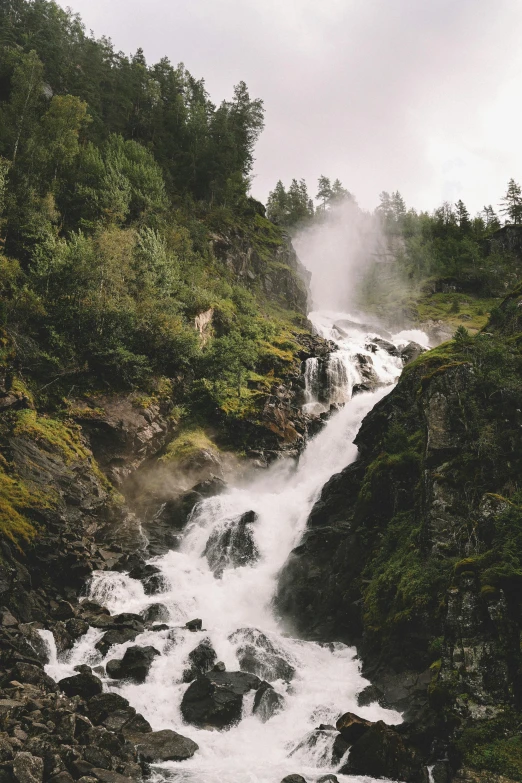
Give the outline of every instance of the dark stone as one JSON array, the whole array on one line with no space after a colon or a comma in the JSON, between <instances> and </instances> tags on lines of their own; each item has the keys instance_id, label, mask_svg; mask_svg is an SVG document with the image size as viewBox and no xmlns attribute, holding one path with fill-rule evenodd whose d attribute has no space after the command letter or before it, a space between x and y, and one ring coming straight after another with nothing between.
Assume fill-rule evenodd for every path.
<instances>
[{"instance_id":1,"label":"dark stone","mask_svg":"<svg viewBox=\"0 0 522 783\"><path fill-rule=\"evenodd\" d=\"M240 672L233 673L221 672L212 672L204 676L199 676L188 688L183 697L181 704L181 712L186 721L201 728L228 728L241 720L243 694L252 689L257 689L261 684L260 679L252 675Z\"/></svg>"},{"instance_id":2,"label":"dark stone","mask_svg":"<svg viewBox=\"0 0 522 783\"><path fill-rule=\"evenodd\" d=\"M190 682L200 674L205 674L213 669L214 665L217 660L217 656L213 648L209 638L204 638L196 648L189 653L188 658L191 667L185 672L183 677L185 682Z\"/></svg>"},{"instance_id":3,"label":"dark stone","mask_svg":"<svg viewBox=\"0 0 522 783\"><path fill-rule=\"evenodd\" d=\"M227 522L224 527L213 532L207 541L204 553L207 559L210 568L216 577L220 578L226 568L233 568L252 564L260 557L254 538L252 526L257 519L257 514L253 511L249 511Z\"/></svg>"},{"instance_id":4,"label":"dark stone","mask_svg":"<svg viewBox=\"0 0 522 783\"><path fill-rule=\"evenodd\" d=\"M158 622L163 623L169 621L169 612L166 606L159 603L151 604L151 605L141 612L141 617L145 623L153 623Z\"/></svg>"},{"instance_id":5,"label":"dark stone","mask_svg":"<svg viewBox=\"0 0 522 783\"><path fill-rule=\"evenodd\" d=\"M68 602L64 600L61 600L51 607L51 614L54 619L62 621L65 621L76 617L76 612L72 605Z\"/></svg>"},{"instance_id":6,"label":"dark stone","mask_svg":"<svg viewBox=\"0 0 522 783\"><path fill-rule=\"evenodd\" d=\"M93 767L88 774L89 777L93 777L101 783L135 783L134 779L123 775L116 772L107 770L102 768L97 768Z\"/></svg>"},{"instance_id":7,"label":"dark stone","mask_svg":"<svg viewBox=\"0 0 522 783\"><path fill-rule=\"evenodd\" d=\"M91 614L101 615L102 614L106 615L110 615L109 610L105 607L94 601L90 600L86 600L81 602L80 608L83 612Z\"/></svg>"},{"instance_id":8,"label":"dark stone","mask_svg":"<svg viewBox=\"0 0 522 783\"><path fill-rule=\"evenodd\" d=\"M343 739L350 745L357 741L360 737L364 735L373 724L369 721L363 719L352 713L345 713L336 721L336 728L340 733Z\"/></svg>"},{"instance_id":9,"label":"dark stone","mask_svg":"<svg viewBox=\"0 0 522 783\"><path fill-rule=\"evenodd\" d=\"M44 770L44 766L43 759L26 752L18 752L15 756L12 766L14 780L18 783L42 783Z\"/></svg>"},{"instance_id":10,"label":"dark stone","mask_svg":"<svg viewBox=\"0 0 522 783\"><path fill-rule=\"evenodd\" d=\"M334 741L332 752L332 760L335 765L339 764L349 748L350 744L346 742L340 734L338 734Z\"/></svg>"},{"instance_id":11,"label":"dark stone","mask_svg":"<svg viewBox=\"0 0 522 783\"><path fill-rule=\"evenodd\" d=\"M190 739L170 730L161 730L163 731L150 732L141 736L136 734L132 738L137 750L139 758L149 763L157 763L167 761L183 761L191 758L198 749L198 745Z\"/></svg>"},{"instance_id":12,"label":"dark stone","mask_svg":"<svg viewBox=\"0 0 522 783\"><path fill-rule=\"evenodd\" d=\"M401 355L399 349L392 343L388 341L377 337L373 338L370 344L366 346L367 350L374 350L373 346L377 346L379 348L385 351L392 356L398 357Z\"/></svg>"},{"instance_id":13,"label":"dark stone","mask_svg":"<svg viewBox=\"0 0 522 783\"><path fill-rule=\"evenodd\" d=\"M76 640L86 633L87 633L89 627L88 623L84 620L80 618L72 618L66 622L66 629L68 633L72 639Z\"/></svg>"},{"instance_id":14,"label":"dark stone","mask_svg":"<svg viewBox=\"0 0 522 783\"><path fill-rule=\"evenodd\" d=\"M59 688L56 683L50 676L45 673L41 667L33 664L19 662L12 668L10 679L24 683L28 683L32 685L40 686L49 691L55 691Z\"/></svg>"},{"instance_id":15,"label":"dark stone","mask_svg":"<svg viewBox=\"0 0 522 783\"><path fill-rule=\"evenodd\" d=\"M120 629L112 629L106 632L100 640L96 643L95 648L100 651L103 656L106 656L111 647L120 644L122 644L128 641L134 641L139 632L131 628L122 628Z\"/></svg>"},{"instance_id":16,"label":"dark stone","mask_svg":"<svg viewBox=\"0 0 522 783\"><path fill-rule=\"evenodd\" d=\"M91 721L95 724L100 724L112 713L121 710L126 710L129 706L129 701L117 693L100 693L89 699L87 706L88 715Z\"/></svg>"},{"instance_id":17,"label":"dark stone","mask_svg":"<svg viewBox=\"0 0 522 783\"><path fill-rule=\"evenodd\" d=\"M139 712L127 722L126 722L122 729L124 734L143 734L151 732L152 728L148 721Z\"/></svg>"},{"instance_id":18,"label":"dark stone","mask_svg":"<svg viewBox=\"0 0 522 783\"><path fill-rule=\"evenodd\" d=\"M409 364L420 356L427 349L425 349L417 343L411 341L404 347L400 349L400 355L405 365Z\"/></svg>"},{"instance_id":19,"label":"dark stone","mask_svg":"<svg viewBox=\"0 0 522 783\"><path fill-rule=\"evenodd\" d=\"M132 578L142 581L145 593L148 595L152 595L160 593L165 590L166 583L159 568L151 564L145 564L130 571L129 576Z\"/></svg>"},{"instance_id":20,"label":"dark stone","mask_svg":"<svg viewBox=\"0 0 522 783\"><path fill-rule=\"evenodd\" d=\"M263 682L256 692L253 707L253 713L264 723L276 714L284 709L284 698L267 682Z\"/></svg>"},{"instance_id":21,"label":"dark stone","mask_svg":"<svg viewBox=\"0 0 522 783\"><path fill-rule=\"evenodd\" d=\"M74 779L70 773L65 770L63 770L49 778L49 783L73 783Z\"/></svg>"},{"instance_id":22,"label":"dark stone","mask_svg":"<svg viewBox=\"0 0 522 783\"><path fill-rule=\"evenodd\" d=\"M378 703L381 707L388 709L392 706L388 703L382 690L372 683L363 689L357 696L357 702L358 706L367 706L373 703Z\"/></svg>"},{"instance_id":23,"label":"dark stone","mask_svg":"<svg viewBox=\"0 0 522 783\"><path fill-rule=\"evenodd\" d=\"M393 728L380 721L371 726L351 747L347 763L339 772L348 775L365 775L378 778L382 777L414 783L418 783L421 778L422 760L419 756L417 751L408 746L401 735Z\"/></svg>"},{"instance_id":24,"label":"dark stone","mask_svg":"<svg viewBox=\"0 0 522 783\"><path fill-rule=\"evenodd\" d=\"M202 620L200 619L193 619L195 620L188 621L185 626L189 631L194 632L201 631L202 629Z\"/></svg>"},{"instance_id":25,"label":"dark stone","mask_svg":"<svg viewBox=\"0 0 522 783\"><path fill-rule=\"evenodd\" d=\"M122 659L118 660L115 659L108 662L106 668L108 676L114 679L123 679L141 683L145 681L155 657L160 655L159 651L151 646L142 647L137 645L127 648Z\"/></svg>"},{"instance_id":26,"label":"dark stone","mask_svg":"<svg viewBox=\"0 0 522 783\"><path fill-rule=\"evenodd\" d=\"M89 699L94 696L102 693L103 688L101 680L93 674L82 673L69 677L65 678L59 681L58 685L65 694L70 697L75 696L79 696L85 699Z\"/></svg>"},{"instance_id":27,"label":"dark stone","mask_svg":"<svg viewBox=\"0 0 522 783\"><path fill-rule=\"evenodd\" d=\"M275 646L265 634L255 628L244 628L234 632L229 638L231 642L237 644L236 653L242 670L256 675L263 679L270 681L281 679L287 681L292 680L295 675L295 669L284 657L282 651Z\"/></svg>"},{"instance_id":28,"label":"dark stone","mask_svg":"<svg viewBox=\"0 0 522 783\"><path fill-rule=\"evenodd\" d=\"M284 777L281 783L307 783L307 781L301 775L295 774L292 774Z\"/></svg>"},{"instance_id":29,"label":"dark stone","mask_svg":"<svg viewBox=\"0 0 522 783\"><path fill-rule=\"evenodd\" d=\"M317 778L317 779L316 783L339 783L338 779L335 775L331 774L327 774Z\"/></svg>"},{"instance_id":30,"label":"dark stone","mask_svg":"<svg viewBox=\"0 0 522 783\"><path fill-rule=\"evenodd\" d=\"M107 751L94 746L88 746L84 752L84 760L96 767L108 770L111 768L111 754Z\"/></svg>"}]
</instances>

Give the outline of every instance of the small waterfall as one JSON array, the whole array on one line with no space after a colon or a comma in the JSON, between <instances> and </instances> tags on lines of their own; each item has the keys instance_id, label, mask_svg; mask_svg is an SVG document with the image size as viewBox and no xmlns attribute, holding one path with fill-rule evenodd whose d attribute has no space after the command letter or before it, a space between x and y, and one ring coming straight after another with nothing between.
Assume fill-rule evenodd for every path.
<instances>
[{"instance_id":1,"label":"small waterfall","mask_svg":"<svg viewBox=\"0 0 522 783\"><path fill-rule=\"evenodd\" d=\"M326 409L326 400L345 405L331 416L323 429L308 443L297 465L291 460L281 460L257 475L246 486L230 487L223 494L203 500L194 508L179 548L149 561L160 569L164 585L162 593L147 596L141 583L122 573L96 572L90 583L90 597L105 605L113 615L126 612L139 613L157 603L164 605L168 619L159 631L147 630L132 641L113 646L105 656L94 648L103 632L93 628L69 652L46 667L55 680L72 673L73 666L84 662L102 668L109 660L122 657L129 644L154 646L159 652L144 683L114 682L103 676L106 688L121 693L149 721L154 730L172 729L197 741L200 751L188 762L169 762L154 769L156 781L172 779L193 783L276 783L289 774L298 773L311 782L321 775L337 772L331 755L337 731L330 728L345 711L352 711L368 719L399 723L401 715L374 704L359 708L356 695L368 684L361 676L355 650L339 643L324 645L288 637L274 614L272 603L279 572L293 548L300 542L311 509L327 479L355 460L358 452L353 442L363 418L387 392L400 373L401 361L380 350L372 354L373 365L382 388L351 397L353 385L359 381L353 356L366 353L364 333L349 338L336 334L334 324L338 314L310 314L318 333L337 342L338 348L327 363L317 358L307 360L305 369L306 405ZM257 674L270 683L282 707L264 720L252 711L253 693L244 699L242 720L227 731L209 731L184 724L179 707L187 685L182 679L191 652L202 642L209 643L228 672L242 670ZM202 618L203 630L192 632L184 625L194 618Z\"/></svg>"}]
</instances>

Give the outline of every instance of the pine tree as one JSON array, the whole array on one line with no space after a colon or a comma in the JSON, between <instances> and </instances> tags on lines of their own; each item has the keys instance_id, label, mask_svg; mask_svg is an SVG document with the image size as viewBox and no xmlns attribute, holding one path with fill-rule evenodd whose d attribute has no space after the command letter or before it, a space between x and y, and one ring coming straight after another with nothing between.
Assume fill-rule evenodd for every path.
<instances>
[{"instance_id":1,"label":"pine tree","mask_svg":"<svg viewBox=\"0 0 522 783\"><path fill-rule=\"evenodd\" d=\"M330 179L322 175L321 175L318 181L318 191L315 199L322 201L322 208L324 212L328 204L332 197L332 189Z\"/></svg>"},{"instance_id":2,"label":"pine tree","mask_svg":"<svg viewBox=\"0 0 522 783\"><path fill-rule=\"evenodd\" d=\"M459 226L463 231L469 230L471 226L470 217L469 213L465 205L460 198L455 204L456 212L456 219Z\"/></svg>"},{"instance_id":3,"label":"pine tree","mask_svg":"<svg viewBox=\"0 0 522 783\"><path fill-rule=\"evenodd\" d=\"M509 182L506 194L501 200L501 205L500 212L506 216L506 223L520 224L522 221L522 190L519 184L518 185L512 177Z\"/></svg>"},{"instance_id":4,"label":"pine tree","mask_svg":"<svg viewBox=\"0 0 522 783\"><path fill-rule=\"evenodd\" d=\"M484 207L481 213L481 217L483 218L486 230L492 231L497 230L500 226L500 222L491 204Z\"/></svg>"}]
</instances>

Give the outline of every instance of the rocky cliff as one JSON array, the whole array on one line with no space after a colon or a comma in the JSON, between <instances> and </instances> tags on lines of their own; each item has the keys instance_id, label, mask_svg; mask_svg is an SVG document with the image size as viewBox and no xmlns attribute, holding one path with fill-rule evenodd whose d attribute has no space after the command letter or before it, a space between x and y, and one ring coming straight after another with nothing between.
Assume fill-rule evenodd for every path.
<instances>
[{"instance_id":1,"label":"rocky cliff","mask_svg":"<svg viewBox=\"0 0 522 783\"><path fill-rule=\"evenodd\" d=\"M425 743L441 737L449 746L452 769L465 765L522 781L521 746L516 727L520 720L521 678L520 635L521 628L522 518L520 477L522 446L520 319L522 292L519 288L494 312L487 330L473 339L461 328L453 341L423 355L405 369L397 387L368 414L358 434L359 460L328 481L308 520L306 532L281 573L278 608L300 634L323 641L341 639L358 645L365 671L376 687L362 694L362 703L377 699L403 710L407 719L426 729Z\"/></svg>"}]
</instances>

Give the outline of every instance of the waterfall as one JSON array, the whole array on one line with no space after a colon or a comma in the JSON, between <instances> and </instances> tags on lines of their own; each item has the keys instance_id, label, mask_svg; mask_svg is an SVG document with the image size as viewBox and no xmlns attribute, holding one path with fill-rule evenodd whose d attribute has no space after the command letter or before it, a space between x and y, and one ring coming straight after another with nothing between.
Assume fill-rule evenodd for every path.
<instances>
[{"instance_id":1,"label":"waterfall","mask_svg":"<svg viewBox=\"0 0 522 783\"><path fill-rule=\"evenodd\" d=\"M105 658L93 648L101 633L92 628L62 660L47 667L54 678L70 674L72 665L85 662L98 666L121 656L130 644L153 645L159 652L143 685L105 680L106 687L122 694L150 723L154 730L173 729L195 740L201 748L190 761L155 765L155 780L169 779L195 783L278 783L286 775L297 772L310 782L327 773L336 773L332 753L336 731L317 727L333 725L342 713L350 710L369 720L400 722L400 714L374 704L359 708L356 695L369 683L361 676L355 650L340 643L324 645L288 637L273 611L272 601L279 572L292 549L299 543L312 507L326 481L358 456L353 441L363 418L388 391L400 374L401 362L380 349L370 355L383 388L351 397L351 390L359 375L352 356L367 352L365 334L341 338L334 326L336 314L316 313L311 316L317 331L340 346L327 366L329 402L345 403L308 444L297 465L291 460L281 460L243 485L230 488L220 495L203 500L194 508L179 549L150 561L161 570L165 586L161 595L146 595L141 583L124 574L102 572L95 574L90 586L90 597L104 604L111 613L140 612L155 603L163 604L170 617L159 631L147 630L131 642L113 646ZM185 724L179 709L187 685L183 680L189 655L204 640L208 640L229 673L254 664L256 674L271 682L284 707L265 722L252 711L252 694L243 701L242 721L227 731L208 731ZM308 359L305 370L307 405L318 404L319 359ZM195 618L202 618L203 631L190 632L184 624ZM339 781L356 780L339 775Z\"/></svg>"}]
</instances>

